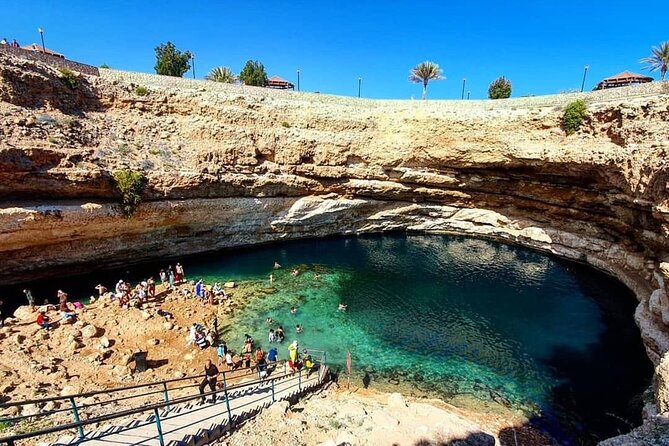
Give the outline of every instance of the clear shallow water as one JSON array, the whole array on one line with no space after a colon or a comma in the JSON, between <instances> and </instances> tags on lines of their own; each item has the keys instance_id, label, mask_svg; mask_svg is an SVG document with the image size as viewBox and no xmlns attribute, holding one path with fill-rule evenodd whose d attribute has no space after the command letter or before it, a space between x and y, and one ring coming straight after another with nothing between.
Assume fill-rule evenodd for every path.
<instances>
[{"instance_id":1,"label":"clear shallow water","mask_svg":"<svg viewBox=\"0 0 669 446\"><path fill-rule=\"evenodd\" d=\"M279 349L280 357L287 358L287 344L296 338L301 346L326 350L331 368L343 370L347 350L352 353L355 385L366 383L373 388L401 391L451 400L465 397L525 411L533 420L533 424L548 432L562 444L584 444L629 430L627 422L638 423L640 414L639 394L649 383L652 371L633 321L635 298L624 286L612 278L581 265L563 261L529 250L470 238L395 235L301 241L196 257L184 262L188 279L202 277L208 284L217 281L262 281L270 289L268 274L274 273L274 292L254 298L243 310L235 312L235 325L223 328L223 336L233 348L242 346L244 333L249 333L267 349L268 316L286 329L287 341ZM137 278L164 265L144 265L129 273ZM92 286L100 280L101 273L76 280ZM338 302L348 303L347 313L337 311ZM274 260L284 265L282 270L272 271ZM301 270L299 277L289 275L293 266ZM295 324L303 325L302 334L295 334ZM289 314L293 304L299 309L296 315ZM111 284L116 276L103 279Z\"/></svg>"}]
</instances>

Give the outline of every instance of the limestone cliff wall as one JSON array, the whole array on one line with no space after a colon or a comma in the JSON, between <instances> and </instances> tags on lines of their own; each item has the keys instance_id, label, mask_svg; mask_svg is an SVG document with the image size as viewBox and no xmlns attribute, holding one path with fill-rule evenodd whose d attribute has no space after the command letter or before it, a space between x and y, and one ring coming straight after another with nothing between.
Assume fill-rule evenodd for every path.
<instances>
[{"instance_id":1,"label":"limestone cliff wall","mask_svg":"<svg viewBox=\"0 0 669 446\"><path fill-rule=\"evenodd\" d=\"M52 273L64 267L88 268L293 238L399 230L476 235L517 243L590 263L619 277L635 291L640 301L636 316L651 360L669 349L669 305L665 283L669 278L669 85L659 83L604 92L498 101L376 101L277 91L103 70L100 78L82 78L76 90L68 89L50 67L0 56L0 279L6 283ZM131 220L120 215L111 173L125 167L143 171L147 179L143 203ZM563 105L580 96L588 103L588 117L581 131L568 137L559 126ZM147 87L148 95L137 95L136 86Z\"/></svg>"}]
</instances>

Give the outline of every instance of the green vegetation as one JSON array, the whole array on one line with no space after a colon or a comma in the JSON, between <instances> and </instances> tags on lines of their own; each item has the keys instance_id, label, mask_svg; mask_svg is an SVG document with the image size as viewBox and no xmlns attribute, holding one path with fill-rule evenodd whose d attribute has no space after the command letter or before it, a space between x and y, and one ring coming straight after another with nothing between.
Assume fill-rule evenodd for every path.
<instances>
[{"instance_id":1,"label":"green vegetation","mask_svg":"<svg viewBox=\"0 0 669 446\"><path fill-rule=\"evenodd\" d=\"M661 42L658 47L653 47L651 50L651 56L641 59L641 63L645 63L650 71L659 70L661 75L661 80L664 80L669 67L669 41Z\"/></svg>"},{"instance_id":2,"label":"green vegetation","mask_svg":"<svg viewBox=\"0 0 669 446\"><path fill-rule=\"evenodd\" d=\"M331 419L329 422L329 427L333 429L338 430L343 426L341 422L335 419Z\"/></svg>"},{"instance_id":3,"label":"green vegetation","mask_svg":"<svg viewBox=\"0 0 669 446\"><path fill-rule=\"evenodd\" d=\"M502 76L494 80L489 86L488 93L489 99L505 99L511 97L512 86L510 81L503 76Z\"/></svg>"},{"instance_id":4,"label":"green vegetation","mask_svg":"<svg viewBox=\"0 0 669 446\"><path fill-rule=\"evenodd\" d=\"M569 136L578 130L582 124L586 115L587 108L585 102L579 99L567 105L564 111L563 120L563 127Z\"/></svg>"},{"instance_id":5,"label":"green vegetation","mask_svg":"<svg viewBox=\"0 0 669 446\"><path fill-rule=\"evenodd\" d=\"M442 72L438 64L430 61L427 61L420 63L410 70L409 81L416 83L422 83L423 87L422 94L422 99L425 100L426 98L427 87L430 80L439 80L444 79Z\"/></svg>"},{"instance_id":6,"label":"green vegetation","mask_svg":"<svg viewBox=\"0 0 669 446\"><path fill-rule=\"evenodd\" d=\"M61 82L62 81L69 89L74 90L77 88L79 81L79 76L75 73L67 68L59 68Z\"/></svg>"},{"instance_id":7,"label":"green vegetation","mask_svg":"<svg viewBox=\"0 0 669 446\"><path fill-rule=\"evenodd\" d=\"M156 60L156 64L154 68L157 74L170 76L181 77L190 69L190 61L192 57L191 53L188 51L182 52L175 47L175 45L168 41L167 43L161 44L155 48Z\"/></svg>"},{"instance_id":8,"label":"green vegetation","mask_svg":"<svg viewBox=\"0 0 669 446\"><path fill-rule=\"evenodd\" d=\"M59 143L59 141L56 137L50 136L47 139L47 141L51 144L55 145Z\"/></svg>"},{"instance_id":9,"label":"green vegetation","mask_svg":"<svg viewBox=\"0 0 669 446\"><path fill-rule=\"evenodd\" d=\"M281 125L283 125L281 126L285 128L289 128L291 127L290 123L286 121L282 121Z\"/></svg>"},{"instance_id":10,"label":"green vegetation","mask_svg":"<svg viewBox=\"0 0 669 446\"><path fill-rule=\"evenodd\" d=\"M108 65L103 63L99 68L105 69L109 69L112 68Z\"/></svg>"},{"instance_id":11,"label":"green vegetation","mask_svg":"<svg viewBox=\"0 0 669 446\"><path fill-rule=\"evenodd\" d=\"M127 216L131 217L142 200L141 194L144 187L144 181L145 181L143 173L129 169L124 169L113 173L113 177L116 187L121 195L121 204L123 213Z\"/></svg>"},{"instance_id":12,"label":"green vegetation","mask_svg":"<svg viewBox=\"0 0 669 446\"><path fill-rule=\"evenodd\" d=\"M142 86L137 86L135 89L135 94L137 94L139 96L144 96L148 95L148 90L146 87Z\"/></svg>"},{"instance_id":13,"label":"green vegetation","mask_svg":"<svg viewBox=\"0 0 669 446\"><path fill-rule=\"evenodd\" d=\"M237 76L233 73L231 69L227 67L216 67L209 72L205 77L206 80L225 83L233 83L237 80Z\"/></svg>"},{"instance_id":14,"label":"green vegetation","mask_svg":"<svg viewBox=\"0 0 669 446\"><path fill-rule=\"evenodd\" d=\"M264 86L267 81L267 74L263 65L263 64L257 61L248 60L239 75L239 80L242 81L245 85L258 86Z\"/></svg>"}]
</instances>

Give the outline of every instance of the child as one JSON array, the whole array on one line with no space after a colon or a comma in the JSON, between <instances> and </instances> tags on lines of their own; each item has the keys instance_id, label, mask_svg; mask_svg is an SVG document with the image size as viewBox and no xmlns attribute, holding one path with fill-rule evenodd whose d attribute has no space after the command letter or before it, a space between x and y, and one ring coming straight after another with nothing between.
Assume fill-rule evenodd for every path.
<instances>
[{"instance_id":1,"label":"child","mask_svg":"<svg viewBox=\"0 0 669 446\"><path fill-rule=\"evenodd\" d=\"M222 366L223 364L224 359L227 353L227 347L224 341L223 343L219 344L217 349L218 365L218 366Z\"/></svg>"}]
</instances>

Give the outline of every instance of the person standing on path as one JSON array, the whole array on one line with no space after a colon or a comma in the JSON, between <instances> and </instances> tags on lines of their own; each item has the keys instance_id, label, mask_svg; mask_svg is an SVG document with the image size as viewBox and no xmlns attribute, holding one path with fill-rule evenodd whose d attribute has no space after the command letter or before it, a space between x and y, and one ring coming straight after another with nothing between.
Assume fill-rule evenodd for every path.
<instances>
[{"instance_id":1,"label":"person standing on path","mask_svg":"<svg viewBox=\"0 0 669 446\"><path fill-rule=\"evenodd\" d=\"M69 309L67 304L68 302L68 297L67 293L63 292L62 290L58 290L57 296L59 301L59 310L67 312Z\"/></svg>"},{"instance_id":2,"label":"person standing on path","mask_svg":"<svg viewBox=\"0 0 669 446\"><path fill-rule=\"evenodd\" d=\"M205 388L208 386L213 393L209 402L214 403L216 396L216 385L217 379L219 372L218 368L213 364L211 360L207 359L205 362L204 369L205 375L199 387L199 393L202 395L201 400L203 404L205 402L204 393Z\"/></svg>"}]
</instances>

